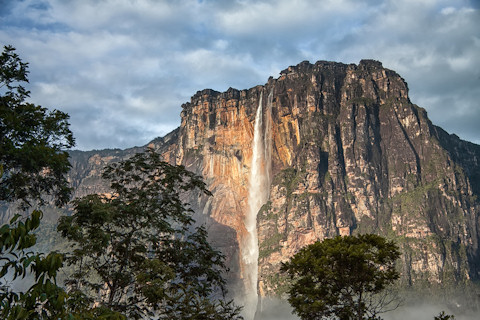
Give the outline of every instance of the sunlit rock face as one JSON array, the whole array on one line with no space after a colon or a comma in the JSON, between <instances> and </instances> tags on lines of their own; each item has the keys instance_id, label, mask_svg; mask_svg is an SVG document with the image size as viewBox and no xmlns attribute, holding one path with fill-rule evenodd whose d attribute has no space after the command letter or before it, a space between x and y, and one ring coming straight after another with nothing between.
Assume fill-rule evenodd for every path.
<instances>
[{"instance_id":1,"label":"sunlit rock face","mask_svg":"<svg viewBox=\"0 0 480 320\"><path fill-rule=\"evenodd\" d=\"M150 145L163 153L167 161L182 165L203 176L213 197L191 195L188 200L196 211L198 223L206 223L213 243L225 253L231 270L229 278L240 295L245 274L242 256L243 245L248 233L245 223L248 207L255 120L261 96L263 117L262 129L265 145L270 144L270 155L264 159L262 172L268 179L266 202L257 214L258 250L258 291L260 296L282 294L280 264L304 246L324 237L372 232L396 240L402 251L401 261L402 283L407 285L461 282L479 278L480 265L479 236L480 146L463 141L435 126L428 120L425 110L409 102L407 83L397 74L385 68L378 61L364 60L357 65L320 61L314 64L304 62L283 71L278 79L270 78L265 85L243 90L230 89L222 93L209 89L197 92L183 107L181 127L165 137L154 140ZM72 153L73 169L70 176L77 195L104 190L98 179L102 165L127 156L141 149L113 150Z\"/></svg>"}]
</instances>

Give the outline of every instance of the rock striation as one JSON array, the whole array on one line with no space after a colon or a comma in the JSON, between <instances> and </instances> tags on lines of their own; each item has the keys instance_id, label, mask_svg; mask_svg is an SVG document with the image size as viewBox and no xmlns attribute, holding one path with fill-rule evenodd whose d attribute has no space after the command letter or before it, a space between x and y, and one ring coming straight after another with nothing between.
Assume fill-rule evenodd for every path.
<instances>
[{"instance_id":1,"label":"rock striation","mask_svg":"<svg viewBox=\"0 0 480 320\"><path fill-rule=\"evenodd\" d=\"M259 243L259 290L262 295L281 294L281 276L278 272L280 264L302 247L317 240L338 235L371 232L380 234L396 240L402 248L402 280L407 286L419 282L438 283L467 281L479 278L479 203L476 197L478 193L480 147L449 135L429 121L425 110L411 103L406 82L393 71L384 68L380 62L364 59L357 65L319 61L314 64L304 62L283 71L278 79L270 78L267 84L242 91L231 89L224 93L208 90L198 92L184 105L178 143L174 153L175 161L204 176L214 196L208 203L200 204L199 209L214 220L235 230L238 244L245 235L244 220L253 136L254 117L260 96L273 92L271 111L271 136L272 150L270 167L271 183L268 201L259 213L257 224Z\"/></svg>"},{"instance_id":2,"label":"rock striation","mask_svg":"<svg viewBox=\"0 0 480 320\"><path fill-rule=\"evenodd\" d=\"M270 78L267 83L247 90L230 89L220 92L208 89L197 92L183 107L180 127L166 136L153 141L148 145L161 151L169 162L180 164L203 176L208 188L215 196L209 198L192 195L189 201L196 212L199 223L207 223L212 242L225 253L231 270L230 281L242 285L242 244L247 234L244 221L247 210L255 115L263 94L263 130L270 152L264 164L269 183L268 199L257 215L259 255L258 291L261 296L281 295L284 290L282 276L278 271L281 264L303 246L327 237L360 233L376 233L397 241L403 252L399 266L402 274L401 283L406 286L464 283L480 280L480 201L480 146L459 139L431 123L425 110L410 102L407 83L395 72L385 68L378 61L362 60L358 65L319 61L314 64L305 61L282 71L278 78ZM107 191L98 178L104 164L129 156L142 148L71 153L73 167L70 177L76 196Z\"/></svg>"}]
</instances>

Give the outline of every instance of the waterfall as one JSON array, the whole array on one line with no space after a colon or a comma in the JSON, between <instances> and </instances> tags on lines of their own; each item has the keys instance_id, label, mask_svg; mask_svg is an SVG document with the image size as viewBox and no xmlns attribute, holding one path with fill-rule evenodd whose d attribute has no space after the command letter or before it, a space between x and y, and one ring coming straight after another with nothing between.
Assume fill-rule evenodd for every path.
<instances>
[{"instance_id":1,"label":"waterfall","mask_svg":"<svg viewBox=\"0 0 480 320\"><path fill-rule=\"evenodd\" d=\"M271 112L273 101L273 87L268 96L266 117L265 122L264 145L265 174L265 189L267 193L264 202L268 201L268 196L271 180L270 173L271 175L271 166L272 144L272 123L271 125L272 117Z\"/></svg>"},{"instance_id":2,"label":"waterfall","mask_svg":"<svg viewBox=\"0 0 480 320\"><path fill-rule=\"evenodd\" d=\"M258 300L257 284L258 280L258 263L259 251L257 229L257 213L268 198L270 180L269 176L271 159L271 109L272 93L269 94L267 106L265 133L262 135L263 119L263 93L261 93L255 118L253 143L252 148L252 160L250 169L248 203L248 210L245 219L245 226L247 233L242 250L244 270L243 271L243 276L246 292L246 296L244 308L244 315L246 320L253 319L257 308Z\"/></svg>"}]
</instances>

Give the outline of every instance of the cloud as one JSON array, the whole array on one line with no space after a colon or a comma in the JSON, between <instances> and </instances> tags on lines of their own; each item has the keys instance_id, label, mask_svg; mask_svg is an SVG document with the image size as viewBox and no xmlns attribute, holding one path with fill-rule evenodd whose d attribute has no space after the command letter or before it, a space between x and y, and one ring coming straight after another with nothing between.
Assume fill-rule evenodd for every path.
<instances>
[{"instance_id":1,"label":"cloud","mask_svg":"<svg viewBox=\"0 0 480 320\"><path fill-rule=\"evenodd\" d=\"M355 62L359 55L381 60L385 66L395 70L405 78L409 85L411 101L427 109L433 122L444 127L447 131L456 133L464 139L480 143L480 130L468 125L467 114L478 117L478 99L480 95L480 62L479 29L480 13L478 9L474 9L465 2L453 7L450 1L415 1L410 3L386 2L377 11L373 17L360 28L333 47L335 52L328 55L337 55L342 60Z\"/></svg>"},{"instance_id":2,"label":"cloud","mask_svg":"<svg viewBox=\"0 0 480 320\"><path fill-rule=\"evenodd\" d=\"M332 60L356 64L361 58L374 58L401 74L409 83L412 101L427 109L433 122L465 139L480 143L480 129L472 119L479 120L478 103L480 96L480 58L479 11L474 2L441 0L415 1L320 1L306 0L252 1L248 0L228 1L196 1L110 0L98 1L25 0L13 2L2 1L0 8L0 43L14 45L23 59L30 63L32 100L44 106L57 108L70 114L72 126L80 149L142 145L179 125L181 104L189 100L196 91L206 88L225 91L229 86L242 89L265 83L269 76L277 76L280 70L304 60Z\"/></svg>"}]
</instances>

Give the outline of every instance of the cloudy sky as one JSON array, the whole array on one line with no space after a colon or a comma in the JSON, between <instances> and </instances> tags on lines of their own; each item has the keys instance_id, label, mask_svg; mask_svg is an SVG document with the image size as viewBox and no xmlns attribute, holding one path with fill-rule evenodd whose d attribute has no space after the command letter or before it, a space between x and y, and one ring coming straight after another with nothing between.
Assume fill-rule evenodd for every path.
<instances>
[{"instance_id":1,"label":"cloudy sky","mask_svg":"<svg viewBox=\"0 0 480 320\"><path fill-rule=\"evenodd\" d=\"M329 60L356 64L363 58L381 60L384 66L397 71L409 84L411 101L427 109L431 121L464 139L480 144L480 2L471 0L395 0L381 1L333 0L239 0L235 1L213 0L158 1L146 0L0 0L0 45L12 44L23 60L29 62L31 100L45 107L56 108L69 113L78 148L83 150L143 145L153 138L164 135L179 126L181 106L197 91L208 87L222 92L229 87L244 89L266 83L269 76L278 77L279 71L303 61Z\"/></svg>"}]
</instances>

